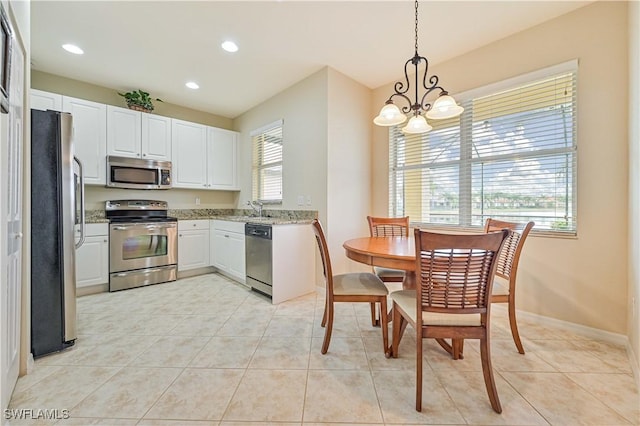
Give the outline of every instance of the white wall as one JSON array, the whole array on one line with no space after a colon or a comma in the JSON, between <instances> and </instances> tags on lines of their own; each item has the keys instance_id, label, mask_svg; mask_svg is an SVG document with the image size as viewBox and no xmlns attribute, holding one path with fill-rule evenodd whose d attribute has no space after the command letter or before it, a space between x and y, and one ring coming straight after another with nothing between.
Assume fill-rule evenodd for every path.
<instances>
[{"instance_id":1,"label":"white wall","mask_svg":"<svg viewBox=\"0 0 640 426\"><path fill-rule=\"evenodd\" d=\"M347 239L368 235L369 231L366 216L370 214L371 202L371 110L371 90L335 70L329 69L328 100L328 118L327 211L327 222L326 226L333 270L335 274L358 270L371 270L360 263L349 261L346 257L342 245Z\"/></svg>"},{"instance_id":2,"label":"white wall","mask_svg":"<svg viewBox=\"0 0 640 426\"><path fill-rule=\"evenodd\" d=\"M578 237L574 239L547 238L531 236L525 245L519 271L517 307L530 312L621 334L627 334L628 262L628 61L627 2L596 2L575 11L435 66L431 71L440 77L440 83L454 94L577 58L579 62L578 97ZM373 205L376 214L386 214L388 210L388 129L376 128L373 135L374 152ZM373 102L378 109L393 90L390 84L374 91Z\"/></svg>"},{"instance_id":3,"label":"white wall","mask_svg":"<svg viewBox=\"0 0 640 426\"><path fill-rule=\"evenodd\" d=\"M629 172L629 213L629 275L628 298L629 307L628 312L628 337L635 361L635 374L636 382L640 387L640 380L638 368L640 364L640 318L638 313L640 300L640 3L636 1L629 4Z\"/></svg>"}]
</instances>

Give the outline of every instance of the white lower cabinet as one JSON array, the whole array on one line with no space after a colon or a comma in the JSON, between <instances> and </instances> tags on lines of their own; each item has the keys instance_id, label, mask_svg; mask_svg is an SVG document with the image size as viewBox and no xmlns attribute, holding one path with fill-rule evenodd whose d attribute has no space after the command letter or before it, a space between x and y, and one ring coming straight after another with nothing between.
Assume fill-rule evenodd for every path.
<instances>
[{"instance_id":1,"label":"white lower cabinet","mask_svg":"<svg viewBox=\"0 0 640 426\"><path fill-rule=\"evenodd\" d=\"M93 285L109 283L109 252L108 223L100 224L87 224L85 232L85 240L83 244L76 252L76 287L79 288ZM76 229L76 237L79 238L80 232Z\"/></svg>"},{"instance_id":2,"label":"white lower cabinet","mask_svg":"<svg viewBox=\"0 0 640 426\"><path fill-rule=\"evenodd\" d=\"M245 262L245 244L244 223L231 221L211 220L211 227L212 233L210 245L210 264L226 275L242 283L246 283Z\"/></svg>"},{"instance_id":3,"label":"white lower cabinet","mask_svg":"<svg viewBox=\"0 0 640 426\"><path fill-rule=\"evenodd\" d=\"M178 271L183 271L200 268L208 267L210 264L209 250L210 246L210 239L209 220L180 220L178 223Z\"/></svg>"}]
</instances>

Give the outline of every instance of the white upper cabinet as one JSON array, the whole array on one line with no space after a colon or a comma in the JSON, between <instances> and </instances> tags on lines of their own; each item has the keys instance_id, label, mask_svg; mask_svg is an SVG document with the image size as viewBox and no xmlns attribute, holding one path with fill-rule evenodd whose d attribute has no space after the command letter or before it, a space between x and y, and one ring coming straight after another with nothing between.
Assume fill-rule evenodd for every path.
<instances>
[{"instance_id":1,"label":"white upper cabinet","mask_svg":"<svg viewBox=\"0 0 640 426\"><path fill-rule=\"evenodd\" d=\"M208 130L208 177L209 189L228 190L239 190L238 179L238 133L228 130L210 127Z\"/></svg>"},{"instance_id":2,"label":"white upper cabinet","mask_svg":"<svg viewBox=\"0 0 640 426\"><path fill-rule=\"evenodd\" d=\"M171 161L171 118L159 116L114 106L107 105L107 151L109 155L158 160Z\"/></svg>"},{"instance_id":3,"label":"white upper cabinet","mask_svg":"<svg viewBox=\"0 0 640 426\"><path fill-rule=\"evenodd\" d=\"M172 161L172 143L171 118L146 113L142 113L142 135L141 145L142 158L157 160Z\"/></svg>"},{"instance_id":4,"label":"white upper cabinet","mask_svg":"<svg viewBox=\"0 0 640 426\"><path fill-rule=\"evenodd\" d=\"M137 158L141 157L141 112L115 106L107 105L107 154L111 155Z\"/></svg>"},{"instance_id":5,"label":"white upper cabinet","mask_svg":"<svg viewBox=\"0 0 640 426\"><path fill-rule=\"evenodd\" d=\"M175 119L171 119L172 143L172 149L173 187L178 188L185 188L206 189L208 184L207 165L207 126Z\"/></svg>"},{"instance_id":6,"label":"white upper cabinet","mask_svg":"<svg viewBox=\"0 0 640 426\"><path fill-rule=\"evenodd\" d=\"M73 134L74 154L82 162L85 184L106 185L106 105L90 101L62 96L62 111L71 113L73 118Z\"/></svg>"},{"instance_id":7,"label":"white upper cabinet","mask_svg":"<svg viewBox=\"0 0 640 426\"><path fill-rule=\"evenodd\" d=\"M53 93L45 92L40 90L34 89L30 89L30 109L47 110L62 111L62 95Z\"/></svg>"}]
</instances>

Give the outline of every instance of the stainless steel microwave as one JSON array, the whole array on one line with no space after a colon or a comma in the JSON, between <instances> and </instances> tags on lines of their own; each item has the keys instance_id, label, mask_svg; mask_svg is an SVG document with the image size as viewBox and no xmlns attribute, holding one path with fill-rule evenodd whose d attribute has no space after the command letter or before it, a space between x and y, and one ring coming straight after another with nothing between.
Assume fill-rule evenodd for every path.
<instances>
[{"instance_id":1,"label":"stainless steel microwave","mask_svg":"<svg viewBox=\"0 0 640 426\"><path fill-rule=\"evenodd\" d=\"M107 187L135 189L169 189L172 185L172 164L168 161L161 161L113 156L107 156Z\"/></svg>"}]
</instances>

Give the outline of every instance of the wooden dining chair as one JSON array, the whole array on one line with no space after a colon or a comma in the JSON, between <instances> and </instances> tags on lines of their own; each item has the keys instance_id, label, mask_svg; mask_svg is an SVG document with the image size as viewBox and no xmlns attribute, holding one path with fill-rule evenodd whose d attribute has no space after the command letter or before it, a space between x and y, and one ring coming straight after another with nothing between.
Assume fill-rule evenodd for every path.
<instances>
[{"instance_id":1,"label":"wooden dining chair","mask_svg":"<svg viewBox=\"0 0 640 426\"><path fill-rule=\"evenodd\" d=\"M486 221L484 230L487 233L505 229L510 230L509 235L500 253L498 260L491 301L494 303L508 303L508 309L509 321L513 339L519 353L524 354L524 349L520 339L516 320L515 297L516 281L519 262L523 246L528 235L535 224L532 220L526 223L508 222L489 218Z\"/></svg>"},{"instance_id":2,"label":"wooden dining chair","mask_svg":"<svg viewBox=\"0 0 640 426\"><path fill-rule=\"evenodd\" d=\"M334 317L334 302L367 302L373 305L380 303L383 341L383 351L387 353L388 347L387 304L388 289L376 275L371 273L352 273L333 275L326 237L319 221L315 219L312 223L322 261L326 287L326 298L324 312L321 324L326 329L321 353L326 355L330 342Z\"/></svg>"},{"instance_id":3,"label":"wooden dining chair","mask_svg":"<svg viewBox=\"0 0 640 426\"><path fill-rule=\"evenodd\" d=\"M423 338L443 339L448 338L479 339L482 367L486 389L493 409L498 413L502 411L494 379L490 353L490 321L491 291L500 250L509 233L506 231L475 235L438 234L415 229L417 290L402 290L391 293L393 318L393 331L390 355L397 358L400 340L407 324L411 324L416 331L416 411L422 411L422 390Z\"/></svg>"},{"instance_id":4,"label":"wooden dining chair","mask_svg":"<svg viewBox=\"0 0 640 426\"><path fill-rule=\"evenodd\" d=\"M377 217L367 216L367 220L369 225L370 237L400 236L409 237L409 216L397 218L385 217ZM394 269L374 266L373 269L375 274L384 282L403 282L405 275L405 271ZM373 325L379 325L379 322L376 320L375 305L371 304L372 320Z\"/></svg>"}]
</instances>

